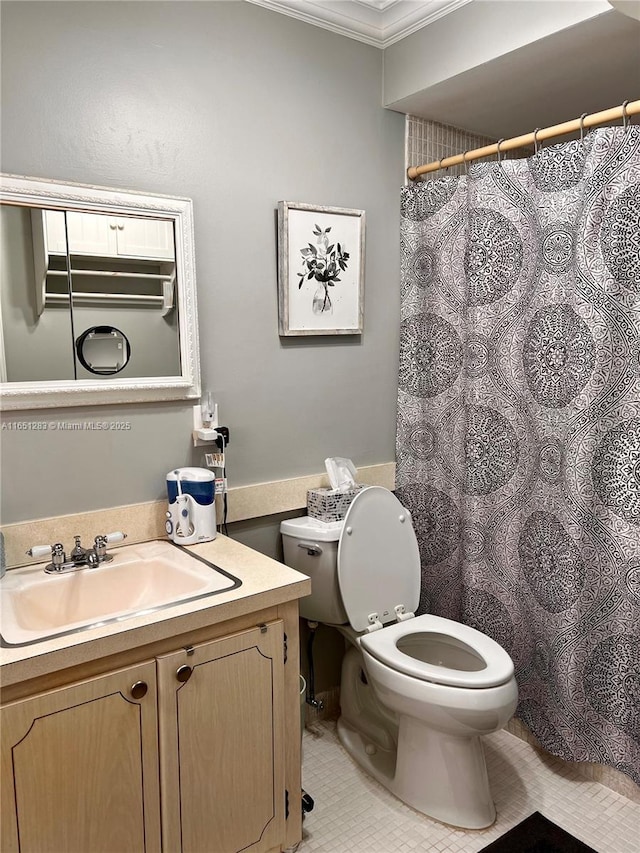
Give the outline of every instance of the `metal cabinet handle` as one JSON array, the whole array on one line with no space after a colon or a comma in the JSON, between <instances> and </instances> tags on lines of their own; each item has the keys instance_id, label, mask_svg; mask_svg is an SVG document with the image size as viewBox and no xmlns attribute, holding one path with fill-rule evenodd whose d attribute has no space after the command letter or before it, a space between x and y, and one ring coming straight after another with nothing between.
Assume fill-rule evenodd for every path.
<instances>
[{"instance_id":1,"label":"metal cabinet handle","mask_svg":"<svg viewBox=\"0 0 640 853\"><path fill-rule=\"evenodd\" d=\"M184 683L188 681L192 674L192 668L187 665L181 665L176 671L176 677L179 682Z\"/></svg>"},{"instance_id":2,"label":"metal cabinet handle","mask_svg":"<svg viewBox=\"0 0 640 853\"><path fill-rule=\"evenodd\" d=\"M314 543L299 542L298 547L306 550L307 554L312 557L320 556L322 553L322 548L318 544Z\"/></svg>"},{"instance_id":3,"label":"metal cabinet handle","mask_svg":"<svg viewBox=\"0 0 640 853\"><path fill-rule=\"evenodd\" d=\"M134 699L139 699L143 698L146 694L148 690L148 685L143 681L138 681L133 684L131 688L131 694Z\"/></svg>"}]
</instances>

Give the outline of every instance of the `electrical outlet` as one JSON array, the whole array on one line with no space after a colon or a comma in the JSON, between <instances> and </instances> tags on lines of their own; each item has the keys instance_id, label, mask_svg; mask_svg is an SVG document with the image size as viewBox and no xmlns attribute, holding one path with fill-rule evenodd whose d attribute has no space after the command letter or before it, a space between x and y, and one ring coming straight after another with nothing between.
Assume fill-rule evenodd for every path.
<instances>
[{"instance_id":1,"label":"electrical outlet","mask_svg":"<svg viewBox=\"0 0 640 853\"><path fill-rule=\"evenodd\" d=\"M230 442L230 437L229 428L225 426L217 426L216 430L218 434L218 439L216 439L216 443L222 452Z\"/></svg>"}]
</instances>

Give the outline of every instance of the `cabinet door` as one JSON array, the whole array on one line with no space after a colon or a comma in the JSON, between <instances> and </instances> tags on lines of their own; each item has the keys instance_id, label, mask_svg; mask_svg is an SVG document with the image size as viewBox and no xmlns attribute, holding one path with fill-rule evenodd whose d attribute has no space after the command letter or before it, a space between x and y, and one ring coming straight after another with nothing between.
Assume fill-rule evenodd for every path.
<instances>
[{"instance_id":1,"label":"cabinet door","mask_svg":"<svg viewBox=\"0 0 640 853\"><path fill-rule=\"evenodd\" d=\"M93 214L74 212L67 212L67 229L70 254L92 255L103 257L109 257L117 254L118 219L104 214Z\"/></svg>"},{"instance_id":2,"label":"cabinet door","mask_svg":"<svg viewBox=\"0 0 640 853\"><path fill-rule=\"evenodd\" d=\"M101 214L91 214L67 211L65 228L65 212L48 210L42 212L44 219L45 254L66 254L68 237L70 253L100 256L115 256L117 252L117 218Z\"/></svg>"},{"instance_id":3,"label":"cabinet door","mask_svg":"<svg viewBox=\"0 0 640 853\"><path fill-rule=\"evenodd\" d=\"M117 250L119 256L157 259L175 261L173 225L169 220L119 217L117 221Z\"/></svg>"},{"instance_id":4,"label":"cabinet door","mask_svg":"<svg viewBox=\"0 0 640 853\"><path fill-rule=\"evenodd\" d=\"M189 654L184 650L158 659L163 840L165 850L176 853L260 853L280 848L285 829L284 752L284 637L282 619L195 647Z\"/></svg>"},{"instance_id":5,"label":"cabinet door","mask_svg":"<svg viewBox=\"0 0 640 853\"><path fill-rule=\"evenodd\" d=\"M67 248L66 231L64 217L64 212L58 211L32 210L32 216L34 239L34 244L39 234L43 235L45 243L44 250L46 254L50 254L67 255ZM40 222L38 225L35 220L40 216ZM34 245L34 252L37 247Z\"/></svg>"},{"instance_id":6,"label":"cabinet door","mask_svg":"<svg viewBox=\"0 0 640 853\"><path fill-rule=\"evenodd\" d=\"M133 853L160 851L160 837L155 662L147 662L6 705L0 710L2 747L1 770L2 830L0 847L4 853Z\"/></svg>"},{"instance_id":7,"label":"cabinet door","mask_svg":"<svg viewBox=\"0 0 640 853\"><path fill-rule=\"evenodd\" d=\"M111 258L133 258L175 261L173 223L168 220L116 216L67 211L66 232L63 211L44 211L46 252L56 254L66 254L66 235L68 234L70 254Z\"/></svg>"}]
</instances>

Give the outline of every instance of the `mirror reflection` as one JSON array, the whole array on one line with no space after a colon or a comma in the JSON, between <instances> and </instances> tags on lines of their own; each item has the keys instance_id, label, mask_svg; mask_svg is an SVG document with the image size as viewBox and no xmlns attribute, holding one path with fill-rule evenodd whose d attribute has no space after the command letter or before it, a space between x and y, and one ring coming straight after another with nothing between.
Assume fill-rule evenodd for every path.
<instances>
[{"instance_id":1,"label":"mirror reflection","mask_svg":"<svg viewBox=\"0 0 640 853\"><path fill-rule=\"evenodd\" d=\"M186 198L4 174L0 176L0 407L1 411L200 398L200 383L192 200Z\"/></svg>"},{"instance_id":2,"label":"mirror reflection","mask_svg":"<svg viewBox=\"0 0 640 853\"><path fill-rule=\"evenodd\" d=\"M131 346L126 336L119 330L111 326L94 326L84 331L76 341L75 348L79 362L86 370L95 375L113 375L120 372L127 364L131 356Z\"/></svg>"},{"instance_id":3,"label":"mirror reflection","mask_svg":"<svg viewBox=\"0 0 640 853\"><path fill-rule=\"evenodd\" d=\"M106 381L117 372L119 378L173 376L181 373L176 292L176 255L173 221L167 219L47 209L5 204L0 207L2 268L2 330L4 342L5 381L18 382L102 377ZM107 353L115 338L90 336L89 330L109 327L119 330L119 357L114 360ZM99 358L92 369L92 360L81 357L80 339Z\"/></svg>"}]
</instances>

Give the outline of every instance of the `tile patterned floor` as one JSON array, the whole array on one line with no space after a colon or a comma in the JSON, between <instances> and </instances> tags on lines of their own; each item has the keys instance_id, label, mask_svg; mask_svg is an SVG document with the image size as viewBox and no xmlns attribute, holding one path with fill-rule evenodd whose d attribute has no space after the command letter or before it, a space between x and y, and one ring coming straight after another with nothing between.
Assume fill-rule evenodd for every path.
<instances>
[{"instance_id":1,"label":"tile patterned floor","mask_svg":"<svg viewBox=\"0 0 640 853\"><path fill-rule=\"evenodd\" d=\"M403 804L357 766L338 743L334 722L320 722L305 732L303 742L303 786L315 800L315 808L304 820L303 838L297 853L444 853L476 853L534 811L538 811L601 853L640 853L640 806L596 782L581 779L549 758L543 757L528 744L506 731L499 732L485 739L485 749L490 780L498 814L497 822L485 831L465 831L452 829L429 819Z\"/></svg>"}]
</instances>

